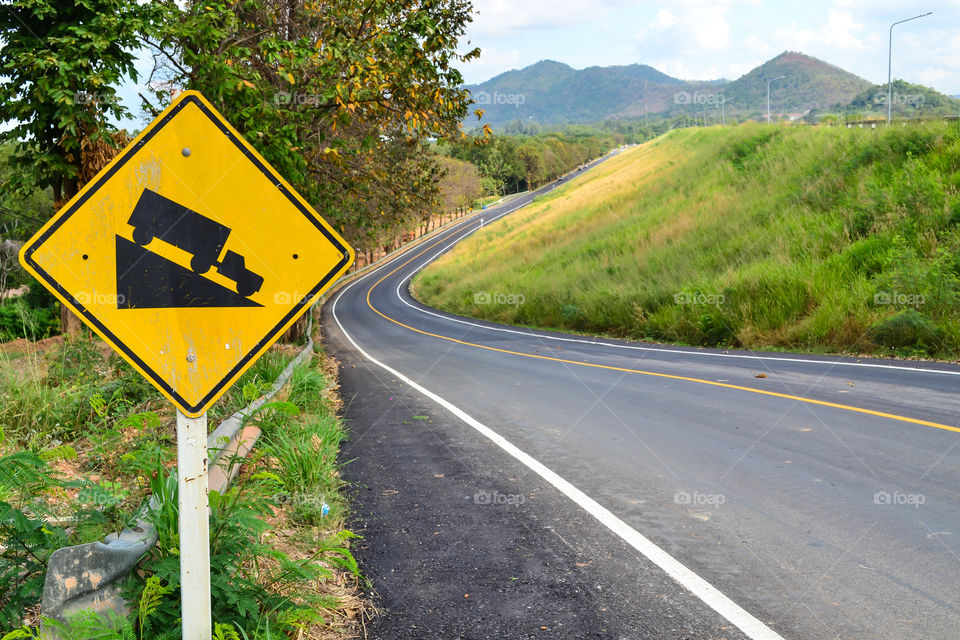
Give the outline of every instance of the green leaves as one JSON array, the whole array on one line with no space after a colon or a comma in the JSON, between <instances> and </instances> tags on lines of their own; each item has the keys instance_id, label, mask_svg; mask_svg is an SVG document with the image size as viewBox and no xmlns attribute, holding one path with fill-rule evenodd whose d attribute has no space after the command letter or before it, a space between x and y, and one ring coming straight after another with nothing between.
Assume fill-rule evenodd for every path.
<instances>
[{"instance_id":1,"label":"green leaves","mask_svg":"<svg viewBox=\"0 0 960 640\"><path fill-rule=\"evenodd\" d=\"M278 5L259 0L230 3L192 3L182 10L174 2L163 2L166 25L156 44L178 62L165 66L173 83L201 91L324 216L330 218L353 241L372 245L396 234L395 230L437 210L439 170L422 140L460 136L458 125L467 113L468 101L456 63L471 59L479 53L457 54L457 42L470 18L471 3L461 0L425 0L399 3L377 0L361 3L345 0L326 3L291 2Z\"/></svg>"},{"instance_id":2,"label":"green leaves","mask_svg":"<svg viewBox=\"0 0 960 640\"><path fill-rule=\"evenodd\" d=\"M18 625L24 608L38 602L42 589L47 559L52 552L66 543L66 534L62 528L47 525L44 518L46 505L43 496L57 484L45 462L35 454L24 451L0 457L0 550L0 595L0 627L12 628Z\"/></svg>"},{"instance_id":3,"label":"green leaves","mask_svg":"<svg viewBox=\"0 0 960 640\"><path fill-rule=\"evenodd\" d=\"M24 170L8 175L0 187L26 195L36 186L53 187L56 199L75 194L82 171L81 141L86 137L110 128L107 120L128 118L129 112L119 101L115 88L124 77L137 78L134 52L139 46L136 33L147 25L144 17L150 9L133 0L91 0L79 3L38 1L13 3L0 12L0 71L0 120L18 122L13 128L0 134L0 140L17 142L14 159Z\"/></svg>"},{"instance_id":4,"label":"green leaves","mask_svg":"<svg viewBox=\"0 0 960 640\"><path fill-rule=\"evenodd\" d=\"M240 637L234 627L225 625L220 623L215 624L213 636L214 640L240 640Z\"/></svg>"},{"instance_id":5,"label":"green leaves","mask_svg":"<svg viewBox=\"0 0 960 640\"><path fill-rule=\"evenodd\" d=\"M137 617L139 629L144 630L150 618L160 607L163 597L171 593L175 590L168 586L164 586L161 581L157 576L151 576L147 578L138 606Z\"/></svg>"}]
</instances>

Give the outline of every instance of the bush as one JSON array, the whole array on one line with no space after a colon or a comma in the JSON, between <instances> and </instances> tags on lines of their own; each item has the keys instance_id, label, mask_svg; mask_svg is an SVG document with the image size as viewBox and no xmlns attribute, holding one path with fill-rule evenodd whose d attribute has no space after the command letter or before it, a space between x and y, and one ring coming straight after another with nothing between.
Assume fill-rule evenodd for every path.
<instances>
[{"instance_id":1,"label":"bush","mask_svg":"<svg viewBox=\"0 0 960 640\"><path fill-rule=\"evenodd\" d=\"M876 323L869 332L869 337L876 343L891 348L917 348L932 353L943 349L944 333L935 323L914 309L907 309Z\"/></svg>"},{"instance_id":2,"label":"bush","mask_svg":"<svg viewBox=\"0 0 960 640\"><path fill-rule=\"evenodd\" d=\"M6 549L0 556L0 628L14 628L20 625L23 611L39 601L43 586L47 562L53 551L65 545L67 537L64 529L47 525L44 497L58 485L45 461L31 452L19 452L0 457L0 548Z\"/></svg>"},{"instance_id":3,"label":"bush","mask_svg":"<svg viewBox=\"0 0 960 640\"><path fill-rule=\"evenodd\" d=\"M0 304L0 343L22 338L37 340L49 337L59 332L59 316L55 308L49 307L31 308L24 299L17 299Z\"/></svg>"}]
</instances>

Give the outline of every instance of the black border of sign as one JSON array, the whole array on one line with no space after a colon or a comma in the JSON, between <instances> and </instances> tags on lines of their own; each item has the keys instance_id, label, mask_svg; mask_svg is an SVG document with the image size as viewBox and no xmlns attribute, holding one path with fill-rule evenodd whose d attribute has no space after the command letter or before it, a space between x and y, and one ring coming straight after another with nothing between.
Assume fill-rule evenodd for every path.
<instances>
[{"instance_id":1,"label":"black border of sign","mask_svg":"<svg viewBox=\"0 0 960 640\"><path fill-rule=\"evenodd\" d=\"M334 275L347 265L350 259L350 250L322 224L291 192L283 183L282 178L268 165L257 157L225 124L217 115L211 112L203 102L193 95L188 95L158 122L154 123L144 136L134 145L125 150L115 164L41 235L37 237L24 252L24 260L67 300L72 300L71 305L128 357L159 387L190 413L197 413L214 398L224 391L224 385L250 363L254 355L276 340L280 331L286 324L306 310L306 303L319 293ZM302 297L274 328L260 341L195 405L191 405L168 383L142 361L136 354L33 260L33 254L41 246L94 194L156 134L187 106L191 104L199 108L217 127L281 192L343 255L343 259L314 286L309 293Z\"/></svg>"}]
</instances>

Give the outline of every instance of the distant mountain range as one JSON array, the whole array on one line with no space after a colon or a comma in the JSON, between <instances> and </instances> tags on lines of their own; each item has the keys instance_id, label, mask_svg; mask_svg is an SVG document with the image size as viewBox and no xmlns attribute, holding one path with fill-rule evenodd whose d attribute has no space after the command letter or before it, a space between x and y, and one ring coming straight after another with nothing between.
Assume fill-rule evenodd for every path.
<instances>
[{"instance_id":1,"label":"distant mountain range","mask_svg":"<svg viewBox=\"0 0 960 640\"><path fill-rule=\"evenodd\" d=\"M660 118L702 114L719 119L723 109L728 116L760 118L766 115L767 80L787 76L771 83L771 111L776 114L789 114L794 118L811 112L845 112L852 108L885 110L885 103L880 104L878 86L854 74L816 58L795 52L785 52L736 80L688 81L671 77L647 65L592 67L579 70L555 61L542 61L521 70L508 71L478 85L467 86L476 102L475 108L485 109L483 122L495 127L519 120L548 126L572 123L589 124L608 119L638 118L647 114ZM921 105L942 104L945 111L952 109L951 98L924 87ZM913 115L906 102L899 94L894 101L895 110L904 115ZM902 89L916 86L903 83ZM862 104L851 106L858 98Z\"/></svg>"}]
</instances>

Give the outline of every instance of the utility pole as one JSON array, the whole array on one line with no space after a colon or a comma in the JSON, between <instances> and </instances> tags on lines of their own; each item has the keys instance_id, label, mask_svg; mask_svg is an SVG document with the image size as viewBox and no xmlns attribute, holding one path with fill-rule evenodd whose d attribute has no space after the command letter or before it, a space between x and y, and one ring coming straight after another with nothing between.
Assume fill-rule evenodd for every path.
<instances>
[{"instance_id":1,"label":"utility pole","mask_svg":"<svg viewBox=\"0 0 960 640\"><path fill-rule=\"evenodd\" d=\"M721 103L722 111L722 126L725 126L725 103L728 101L733 102L731 101L735 101L735 98L733 99L728 100L724 98Z\"/></svg>"},{"instance_id":2,"label":"utility pole","mask_svg":"<svg viewBox=\"0 0 960 640\"><path fill-rule=\"evenodd\" d=\"M888 60L888 118L887 122L889 126L892 121L892 36L893 28L897 25L931 15L932 11L923 14L895 22L890 26L889 35Z\"/></svg>"},{"instance_id":3,"label":"utility pole","mask_svg":"<svg viewBox=\"0 0 960 640\"><path fill-rule=\"evenodd\" d=\"M767 124L771 123L770 98L770 86L772 82L788 77L785 74L767 81Z\"/></svg>"}]
</instances>

